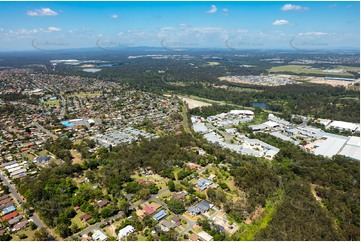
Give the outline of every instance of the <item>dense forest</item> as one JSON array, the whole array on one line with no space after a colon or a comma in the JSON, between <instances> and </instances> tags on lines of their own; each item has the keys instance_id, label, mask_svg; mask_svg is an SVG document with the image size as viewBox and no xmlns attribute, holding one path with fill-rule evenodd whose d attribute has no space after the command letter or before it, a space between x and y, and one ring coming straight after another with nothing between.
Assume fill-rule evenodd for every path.
<instances>
[{"instance_id":1,"label":"dense forest","mask_svg":"<svg viewBox=\"0 0 361 242\"><path fill-rule=\"evenodd\" d=\"M360 103L358 98L359 92L349 90L339 87L338 88L324 85L315 85L311 84L305 85L293 85L269 87L257 87L261 92L239 92L210 87L206 87L200 84L195 84L185 87L172 87L172 91L186 95L192 95L214 100L225 101L248 107L252 106L252 102L258 102L267 103L270 110L282 113L283 117L288 118L290 114L313 115L317 118L327 118L335 120L340 120L359 123L360 113ZM250 88L247 84L238 87L245 87ZM253 86L251 88L257 88Z\"/></svg>"},{"instance_id":2,"label":"dense forest","mask_svg":"<svg viewBox=\"0 0 361 242\"><path fill-rule=\"evenodd\" d=\"M81 210L91 215L94 223L119 211L129 213L129 205L123 195L123 191L143 199L158 192L157 186L144 187L135 182L130 176L132 172L140 168L150 169L164 177L180 181L183 188L193 195L204 197L195 190L189 180L196 176L184 164L190 161L204 166L210 163L231 165L229 171L239 189L245 192L246 197L235 201L226 198L223 189L227 189L226 184L220 184L222 189L208 189L207 198L213 203L223 207L229 216L241 223L259 207L267 207L272 201L274 212L265 227L259 227L251 238L259 240L359 240L359 163L340 156L329 159L309 154L292 144L265 134L258 134L250 136L275 145L281 149L273 162L253 157L243 156L210 144L201 138L186 134L165 136L151 142L146 140L128 145L99 149L97 157L89 157L83 165L60 164L43 169L37 177L28 177L18 182L19 190L27 199L27 207L34 207L46 224L55 228L64 239L79 230L69 225L74 212L71 206L80 206ZM92 205L94 201L105 196L112 201L112 210L102 211ZM243 240L243 234L239 231L229 238L212 230L205 221L199 221L217 238L222 239ZM184 206L192 204L192 199L182 204L171 199L167 202L172 210L178 213L184 211ZM82 174L93 184L98 184L100 188L92 189L85 184L76 185L72 179ZM209 154L205 157L197 154L191 147L202 147ZM55 151L67 145L67 141L62 140L56 143ZM180 188L171 182L167 185L173 190ZM106 196L102 192L100 187L106 188ZM137 221L132 221L140 226Z\"/></svg>"}]
</instances>

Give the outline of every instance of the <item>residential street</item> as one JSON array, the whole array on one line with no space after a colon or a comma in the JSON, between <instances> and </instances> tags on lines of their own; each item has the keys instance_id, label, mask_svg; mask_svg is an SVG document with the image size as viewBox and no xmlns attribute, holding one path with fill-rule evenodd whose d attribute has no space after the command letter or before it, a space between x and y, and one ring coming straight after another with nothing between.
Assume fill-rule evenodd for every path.
<instances>
[{"instance_id":1,"label":"residential street","mask_svg":"<svg viewBox=\"0 0 361 242\"><path fill-rule=\"evenodd\" d=\"M59 138L57 137L59 136L57 136L49 131L49 130L46 129L37 122L34 121L33 123L37 128L51 137L55 139Z\"/></svg>"},{"instance_id":2,"label":"residential street","mask_svg":"<svg viewBox=\"0 0 361 242\"><path fill-rule=\"evenodd\" d=\"M20 195L18 194L16 190L10 183L4 175L0 171L0 177L3 182L9 187L9 190L12 195L17 201L20 205L24 202ZM33 214L33 215L34 216L30 217L38 227L38 228L45 227L45 226L42 222L37 216L38 215Z\"/></svg>"}]
</instances>

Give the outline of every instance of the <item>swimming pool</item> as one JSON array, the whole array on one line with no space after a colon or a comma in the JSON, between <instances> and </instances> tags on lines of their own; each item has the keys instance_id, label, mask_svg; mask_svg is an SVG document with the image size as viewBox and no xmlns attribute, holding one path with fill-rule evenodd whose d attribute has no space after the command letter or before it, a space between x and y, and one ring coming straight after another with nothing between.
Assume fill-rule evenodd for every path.
<instances>
[{"instance_id":1,"label":"swimming pool","mask_svg":"<svg viewBox=\"0 0 361 242\"><path fill-rule=\"evenodd\" d=\"M60 123L67 127L71 127L75 125L67 121L63 121Z\"/></svg>"}]
</instances>

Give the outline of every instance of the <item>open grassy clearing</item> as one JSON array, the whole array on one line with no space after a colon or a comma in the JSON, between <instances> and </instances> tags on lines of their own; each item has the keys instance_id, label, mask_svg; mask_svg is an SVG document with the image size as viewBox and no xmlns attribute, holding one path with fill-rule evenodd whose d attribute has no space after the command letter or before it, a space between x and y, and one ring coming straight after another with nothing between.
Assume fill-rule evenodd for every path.
<instances>
[{"instance_id":1,"label":"open grassy clearing","mask_svg":"<svg viewBox=\"0 0 361 242\"><path fill-rule=\"evenodd\" d=\"M349 73L345 72L338 73L336 72L325 72L324 70L310 69L312 68L311 66L299 65L286 65L282 66L272 67L273 68L269 69L269 73L289 72L292 72L296 74L314 74L328 76L348 77L353 77L353 75ZM334 70L339 70L337 69L331 69Z\"/></svg>"},{"instance_id":2,"label":"open grassy clearing","mask_svg":"<svg viewBox=\"0 0 361 242\"><path fill-rule=\"evenodd\" d=\"M83 160L81 155L77 150L73 149L70 150L72 156L74 157L73 159L73 163L76 164L81 164L79 165L83 164L84 160Z\"/></svg>"},{"instance_id":3,"label":"open grassy clearing","mask_svg":"<svg viewBox=\"0 0 361 242\"><path fill-rule=\"evenodd\" d=\"M60 105L60 101L58 100L50 100L48 101L40 103L45 106L48 106L46 105L51 106L59 106Z\"/></svg>"},{"instance_id":4,"label":"open grassy clearing","mask_svg":"<svg viewBox=\"0 0 361 242\"><path fill-rule=\"evenodd\" d=\"M254 240L254 236L261 230L266 227L268 223L272 220L272 217L275 212L277 208L277 206L283 199L284 195L284 191L280 190L277 197L272 201L268 200L266 203L265 209L259 217L251 223L250 224L242 223L237 233L241 234L240 235L240 240Z\"/></svg>"},{"instance_id":5,"label":"open grassy clearing","mask_svg":"<svg viewBox=\"0 0 361 242\"><path fill-rule=\"evenodd\" d=\"M207 62L207 65L210 66L216 66L221 64L218 62Z\"/></svg>"},{"instance_id":6,"label":"open grassy clearing","mask_svg":"<svg viewBox=\"0 0 361 242\"><path fill-rule=\"evenodd\" d=\"M85 213L79 210L75 212L78 214L73 218L71 220L72 224L75 224L82 230L87 227L87 224L84 222L80 220L80 217L85 214Z\"/></svg>"},{"instance_id":7,"label":"open grassy clearing","mask_svg":"<svg viewBox=\"0 0 361 242\"><path fill-rule=\"evenodd\" d=\"M200 107L206 106L210 106L213 104L209 103L202 101L196 100L192 98L186 97L180 97L182 96L178 97L188 105L189 109Z\"/></svg>"}]
</instances>

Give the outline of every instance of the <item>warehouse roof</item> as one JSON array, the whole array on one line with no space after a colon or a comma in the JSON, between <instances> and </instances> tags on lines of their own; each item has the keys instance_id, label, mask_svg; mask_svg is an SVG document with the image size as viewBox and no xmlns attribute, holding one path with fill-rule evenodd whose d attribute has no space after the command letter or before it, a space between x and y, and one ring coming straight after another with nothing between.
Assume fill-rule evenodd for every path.
<instances>
[{"instance_id":1,"label":"warehouse roof","mask_svg":"<svg viewBox=\"0 0 361 242\"><path fill-rule=\"evenodd\" d=\"M329 127L333 127L335 128L349 130L353 131L357 129L359 126L359 124L352 123L348 122L340 121L333 121L330 125L329 123Z\"/></svg>"},{"instance_id":2,"label":"warehouse roof","mask_svg":"<svg viewBox=\"0 0 361 242\"><path fill-rule=\"evenodd\" d=\"M335 155L342 149L345 144L347 140L343 139L339 137L331 136L324 136L325 140L321 140L317 141L314 143L316 147L313 151L314 154L316 155L320 155L331 158L331 157Z\"/></svg>"}]
</instances>

